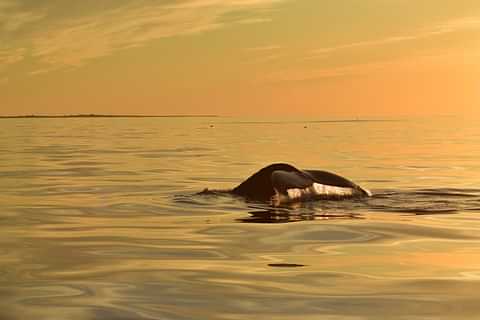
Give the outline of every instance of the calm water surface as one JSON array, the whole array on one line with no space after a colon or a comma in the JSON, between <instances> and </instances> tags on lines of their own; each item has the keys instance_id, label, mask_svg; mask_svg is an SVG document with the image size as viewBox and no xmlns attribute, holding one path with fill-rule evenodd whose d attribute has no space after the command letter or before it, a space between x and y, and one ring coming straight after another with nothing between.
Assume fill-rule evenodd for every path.
<instances>
[{"instance_id":1,"label":"calm water surface","mask_svg":"<svg viewBox=\"0 0 480 320\"><path fill-rule=\"evenodd\" d=\"M0 119L0 320L31 319L81 320L87 319L365 319L480 319L480 121L455 118L415 119L370 122L270 121L230 118L119 118L107 119ZM230 189L262 166L279 161L292 163L300 168L334 170L373 191L374 197L365 200L312 202L277 208L224 195L194 195L205 188Z\"/></svg>"}]
</instances>

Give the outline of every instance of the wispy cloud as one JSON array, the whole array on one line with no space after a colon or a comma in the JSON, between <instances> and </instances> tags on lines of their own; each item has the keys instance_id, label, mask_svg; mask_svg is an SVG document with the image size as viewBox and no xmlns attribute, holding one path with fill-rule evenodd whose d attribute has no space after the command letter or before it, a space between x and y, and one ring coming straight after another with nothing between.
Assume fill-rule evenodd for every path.
<instances>
[{"instance_id":1,"label":"wispy cloud","mask_svg":"<svg viewBox=\"0 0 480 320\"><path fill-rule=\"evenodd\" d=\"M381 63L376 63L358 64L335 67L328 67L316 69L296 69L279 71L264 76L256 80L257 83L276 83L289 81L293 82L300 81L318 80L326 78L330 78L365 74L385 69L395 63L390 62L383 62Z\"/></svg>"},{"instance_id":2,"label":"wispy cloud","mask_svg":"<svg viewBox=\"0 0 480 320\"><path fill-rule=\"evenodd\" d=\"M247 64L262 64L273 61L278 60L285 57L284 47L275 44L266 45L246 48L243 50L246 54L246 59L244 62Z\"/></svg>"},{"instance_id":3,"label":"wispy cloud","mask_svg":"<svg viewBox=\"0 0 480 320\"><path fill-rule=\"evenodd\" d=\"M282 70L263 75L254 80L254 84L272 84L286 82L316 81L324 79L361 76L378 74L384 72L404 72L409 70L414 71L431 67L436 67L440 65L446 66L449 61L452 61L452 57L460 58L458 52L450 51L436 54L419 54L413 58L411 57L405 57L368 63L362 63L339 66L328 66L312 69L298 68L294 68L286 70ZM463 58L471 60L476 59L477 55L463 54Z\"/></svg>"},{"instance_id":4,"label":"wispy cloud","mask_svg":"<svg viewBox=\"0 0 480 320\"><path fill-rule=\"evenodd\" d=\"M416 33L392 36L381 39L355 42L336 46L320 48L313 50L307 58L311 59L317 56L324 57L329 54L339 51L344 50L386 45L409 41L418 40L453 32L480 28L480 18L466 17L466 18L450 20L436 26L416 31Z\"/></svg>"},{"instance_id":5,"label":"wispy cloud","mask_svg":"<svg viewBox=\"0 0 480 320\"><path fill-rule=\"evenodd\" d=\"M27 49L33 59L43 65L41 69L30 72L34 74L64 67L77 67L83 65L88 60L110 55L116 51L129 48L142 46L151 41L163 38L200 33L224 27L231 24L261 23L271 21L263 14L276 3L287 0L185 0L176 2L152 1L132 1L122 6L106 9L99 11L92 10L89 15L66 19L49 18L38 30L30 30L28 44L24 41L22 47L8 47L0 48L0 62L14 63L19 61L20 53ZM0 27L6 32L12 32L22 27L44 18L46 11L39 12L22 9L14 0L0 0ZM229 15L237 12L242 14Z\"/></svg>"},{"instance_id":6,"label":"wispy cloud","mask_svg":"<svg viewBox=\"0 0 480 320\"><path fill-rule=\"evenodd\" d=\"M281 46L277 45L264 45L266 46L262 46L246 48L245 51L252 52L263 52L274 51L282 48Z\"/></svg>"},{"instance_id":7,"label":"wispy cloud","mask_svg":"<svg viewBox=\"0 0 480 320\"><path fill-rule=\"evenodd\" d=\"M7 32L11 32L16 31L25 26L32 23L40 20L46 17L46 13L43 11L30 11L23 9L17 1L9 0L0 0L0 31Z\"/></svg>"},{"instance_id":8,"label":"wispy cloud","mask_svg":"<svg viewBox=\"0 0 480 320\"><path fill-rule=\"evenodd\" d=\"M26 49L24 48L13 48L5 46L0 45L0 70L4 69L5 68L10 65L14 64L21 61L25 58L26 53Z\"/></svg>"},{"instance_id":9,"label":"wispy cloud","mask_svg":"<svg viewBox=\"0 0 480 320\"><path fill-rule=\"evenodd\" d=\"M243 19L236 22L239 24L252 24L265 23L270 22L273 20L269 18L246 18L248 19Z\"/></svg>"},{"instance_id":10,"label":"wispy cloud","mask_svg":"<svg viewBox=\"0 0 480 320\"><path fill-rule=\"evenodd\" d=\"M436 55L427 55L419 53L414 57L365 63L352 64L341 66L327 66L313 69L297 68L294 67L264 75L254 81L257 83L276 83L288 81L308 81L347 76L355 76L375 73L384 70L391 70L397 68L407 68L416 65L414 61L423 61L422 65L427 65L429 60L445 58L451 54L447 52L440 52ZM410 41L419 40L455 32L480 29L480 18L465 17L467 18L450 20L432 27L419 30L417 32L410 34L390 36L382 39L356 42L335 46L315 49L306 53L303 59L308 60L328 57L341 51L353 49L367 49L374 48L377 50L382 46Z\"/></svg>"}]
</instances>

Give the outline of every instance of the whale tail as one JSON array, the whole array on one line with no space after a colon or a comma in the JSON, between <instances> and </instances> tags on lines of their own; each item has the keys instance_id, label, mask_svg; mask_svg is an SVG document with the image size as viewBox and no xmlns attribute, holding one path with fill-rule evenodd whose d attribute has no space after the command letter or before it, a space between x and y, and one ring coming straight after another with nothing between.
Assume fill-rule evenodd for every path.
<instances>
[{"instance_id":1,"label":"whale tail","mask_svg":"<svg viewBox=\"0 0 480 320\"><path fill-rule=\"evenodd\" d=\"M295 201L306 199L319 198L337 199L340 198L364 196L371 196L371 192L357 185L349 180L331 172L316 170L300 170L288 164L280 163L276 163L263 168L232 190L232 193L254 200L265 201L273 200L277 202Z\"/></svg>"}]
</instances>

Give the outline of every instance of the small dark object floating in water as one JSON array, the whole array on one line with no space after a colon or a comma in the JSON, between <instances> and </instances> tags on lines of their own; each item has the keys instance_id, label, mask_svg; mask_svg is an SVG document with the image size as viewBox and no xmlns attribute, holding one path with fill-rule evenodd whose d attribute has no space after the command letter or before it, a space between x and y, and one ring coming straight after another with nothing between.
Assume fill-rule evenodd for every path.
<instances>
[{"instance_id":1,"label":"small dark object floating in water","mask_svg":"<svg viewBox=\"0 0 480 320\"><path fill-rule=\"evenodd\" d=\"M274 204L286 203L290 202L319 199L340 199L356 197L366 197L372 195L369 191L338 175L326 171L316 170L300 170L288 164L280 163L276 163L263 168L233 189L231 193L253 200L260 201L270 201Z\"/></svg>"},{"instance_id":2,"label":"small dark object floating in water","mask_svg":"<svg viewBox=\"0 0 480 320\"><path fill-rule=\"evenodd\" d=\"M285 267L289 268L298 267L305 267L305 265L299 264L280 263L271 263L273 264L268 264L268 266L273 267Z\"/></svg>"}]
</instances>

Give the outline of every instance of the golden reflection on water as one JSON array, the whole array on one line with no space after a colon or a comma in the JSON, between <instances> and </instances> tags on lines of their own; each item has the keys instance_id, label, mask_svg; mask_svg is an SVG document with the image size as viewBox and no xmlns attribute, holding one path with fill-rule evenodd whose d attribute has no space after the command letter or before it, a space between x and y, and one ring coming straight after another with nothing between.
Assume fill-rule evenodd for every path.
<instances>
[{"instance_id":1,"label":"golden reflection on water","mask_svg":"<svg viewBox=\"0 0 480 320\"><path fill-rule=\"evenodd\" d=\"M479 135L477 123L442 119L360 123L309 123L306 130L301 122L279 123L247 123L231 119L55 119L27 120L21 119L1 122L0 193L2 233L0 240L0 319L249 319L253 316L268 319L470 319L480 315L477 299L480 282L479 210L480 206ZM226 195L200 196L194 194L206 188L229 189L264 164L287 160L301 168L315 168L336 171L374 191L378 196L362 201L308 203L282 208L273 208Z\"/></svg>"}]
</instances>

